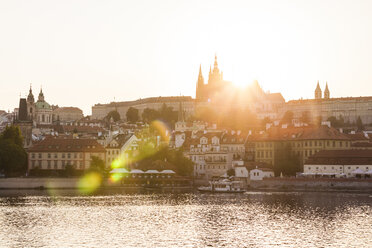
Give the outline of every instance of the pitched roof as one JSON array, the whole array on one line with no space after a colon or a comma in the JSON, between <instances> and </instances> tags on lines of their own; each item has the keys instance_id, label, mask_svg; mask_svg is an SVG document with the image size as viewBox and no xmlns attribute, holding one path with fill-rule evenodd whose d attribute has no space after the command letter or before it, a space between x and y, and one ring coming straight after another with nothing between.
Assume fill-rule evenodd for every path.
<instances>
[{"instance_id":1,"label":"pitched roof","mask_svg":"<svg viewBox=\"0 0 372 248\"><path fill-rule=\"evenodd\" d=\"M28 152L105 152L104 147L98 143L95 139L82 139L64 138L48 137L43 140L34 144L33 146L28 149Z\"/></svg>"},{"instance_id":2,"label":"pitched roof","mask_svg":"<svg viewBox=\"0 0 372 248\"><path fill-rule=\"evenodd\" d=\"M352 149L350 150L324 150L320 151L309 157L305 164L326 165L372 165L372 152L367 149L362 150Z\"/></svg>"}]
</instances>

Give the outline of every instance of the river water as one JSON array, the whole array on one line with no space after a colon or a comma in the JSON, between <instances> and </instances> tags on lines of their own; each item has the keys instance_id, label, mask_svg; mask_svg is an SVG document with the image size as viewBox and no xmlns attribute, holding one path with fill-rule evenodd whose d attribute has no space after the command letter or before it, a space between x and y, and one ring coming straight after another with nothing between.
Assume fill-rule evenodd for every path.
<instances>
[{"instance_id":1,"label":"river water","mask_svg":"<svg viewBox=\"0 0 372 248\"><path fill-rule=\"evenodd\" d=\"M145 194L104 194L93 196L79 196L72 193L39 193L16 196L8 192L0 192L0 230L0 247L372 247L372 193L348 193L332 192L326 193L304 192L251 192L243 194L202 194L194 193L172 194L151 193Z\"/></svg>"}]
</instances>

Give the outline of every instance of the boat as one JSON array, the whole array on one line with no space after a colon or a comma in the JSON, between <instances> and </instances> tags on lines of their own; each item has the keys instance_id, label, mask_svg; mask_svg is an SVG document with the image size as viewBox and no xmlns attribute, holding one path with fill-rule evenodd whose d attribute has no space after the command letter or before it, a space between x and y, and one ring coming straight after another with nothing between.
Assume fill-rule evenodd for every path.
<instances>
[{"instance_id":1,"label":"boat","mask_svg":"<svg viewBox=\"0 0 372 248\"><path fill-rule=\"evenodd\" d=\"M242 193L246 191L247 190L242 189L240 181L233 181L229 179L224 179L220 180L217 180L209 181L209 186L204 186L198 187L198 191L203 192L222 193Z\"/></svg>"}]
</instances>

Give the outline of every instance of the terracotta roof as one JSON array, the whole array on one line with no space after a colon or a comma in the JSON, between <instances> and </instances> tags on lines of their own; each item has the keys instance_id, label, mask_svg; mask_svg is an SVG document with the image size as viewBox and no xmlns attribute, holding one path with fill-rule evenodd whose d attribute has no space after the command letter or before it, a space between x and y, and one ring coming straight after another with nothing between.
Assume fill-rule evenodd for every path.
<instances>
[{"instance_id":1,"label":"terracotta roof","mask_svg":"<svg viewBox=\"0 0 372 248\"><path fill-rule=\"evenodd\" d=\"M323 150L309 157L305 164L326 165L361 165L372 164L372 152L367 149L360 150L354 149L349 150Z\"/></svg>"},{"instance_id":2,"label":"terracotta roof","mask_svg":"<svg viewBox=\"0 0 372 248\"><path fill-rule=\"evenodd\" d=\"M80 114L84 113L82 111L82 110L76 107L60 107L56 109L55 108L54 112L64 112L62 111L71 112L78 112Z\"/></svg>"},{"instance_id":3,"label":"terracotta roof","mask_svg":"<svg viewBox=\"0 0 372 248\"><path fill-rule=\"evenodd\" d=\"M303 133L300 133L296 138L296 139L301 140L350 140L350 139L347 135L340 132L336 129L332 127L330 128L327 126L319 126L321 127L317 128L304 129Z\"/></svg>"},{"instance_id":4,"label":"terracotta roof","mask_svg":"<svg viewBox=\"0 0 372 248\"><path fill-rule=\"evenodd\" d=\"M105 152L104 147L98 143L95 139L86 139L58 138L48 137L41 141L34 144L27 150L30 152Z\"/></svg>"},{"instance_id":5,"label":"terracotta roof","mask_svg":"<svg viewBox=\"0 0 372 248\"><path fill-rule=\"evenodd\" d=\"M239 134L239 136L236 132L235 134L228 133L223 135L221 139L221 144L244 144L246 140L247 136L248 135L243 134Z\"/></svg>"}]
</instances>

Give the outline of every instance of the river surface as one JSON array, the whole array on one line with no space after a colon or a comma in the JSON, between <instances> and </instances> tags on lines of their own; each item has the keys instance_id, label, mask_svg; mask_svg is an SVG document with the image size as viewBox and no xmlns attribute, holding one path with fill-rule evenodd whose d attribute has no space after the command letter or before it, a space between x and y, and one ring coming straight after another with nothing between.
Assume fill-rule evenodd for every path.
<instances>
[{"instance_id":1,"label":"river surface","mask_svg":"<svg viewBox=\"0 0 372 248\"><path fill-rule=\"evenodd\" d=\"M0 243L0 247L372 247L372 193L351 193L331 192L327 193L305 192L253 192L242 194L202 194L194 193L172 194L153 193L143 194L105 194L93 196L79 196L70 192L32 192L25 195L15 195L10 191L0 192Z\"/></svg>"}]
</instances>

